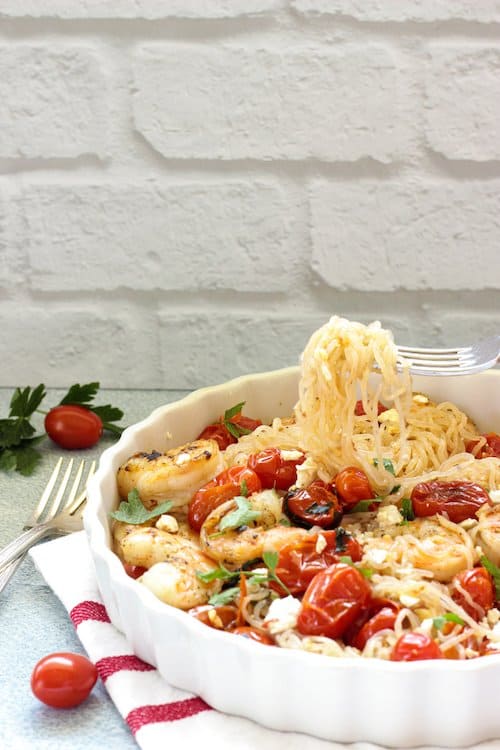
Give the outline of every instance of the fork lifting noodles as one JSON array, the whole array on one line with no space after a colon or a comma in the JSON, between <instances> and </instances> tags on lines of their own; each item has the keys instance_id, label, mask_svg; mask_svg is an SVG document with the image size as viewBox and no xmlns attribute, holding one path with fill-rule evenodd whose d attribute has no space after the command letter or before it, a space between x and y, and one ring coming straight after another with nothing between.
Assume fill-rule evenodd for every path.
<instances>
[{"instance_id":1,"label":"fork lifting noodles","mask_svg":"<svg viewBox=\"0 0 500 750\"><path fill-rule=\"evenodd\" d=\"M453 348L425 348L401 346L397 347L401 365L408 364L413 374L432 376L456 376L473 374L495 366L500 356L500 336L495 336L476 343L470 346Z\"/></svg>"}]
</instances>

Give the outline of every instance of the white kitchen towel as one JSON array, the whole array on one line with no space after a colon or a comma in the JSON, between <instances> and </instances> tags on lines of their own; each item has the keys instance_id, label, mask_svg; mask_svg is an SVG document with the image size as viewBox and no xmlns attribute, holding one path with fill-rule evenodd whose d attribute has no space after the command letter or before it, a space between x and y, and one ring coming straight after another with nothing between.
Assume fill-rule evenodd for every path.
<instances>
[{"instance_id":1,"label":"white kitchen towel","mask_svg":"<svg viewBox=\"0 0 500 750\"><path fill-rule=\"evenodd\" d=\"M33 547L30 553L43 577L63 604L89 657L96 665L99 675L115 705L143 750L158 750L162 748L181 746L186 749L215 746L219 750L355 750L380 750L379 746L364 742L347 745L322 740L296 733L285 733L268 729L246 719L221 713L212 709L199 697L170 686L155 668L135 656L125 638L110 622L99 592L85 532L80 532ZM478 745L476 750L500 750L500 741L495 740Z\"/></svg>"}]
</instances>

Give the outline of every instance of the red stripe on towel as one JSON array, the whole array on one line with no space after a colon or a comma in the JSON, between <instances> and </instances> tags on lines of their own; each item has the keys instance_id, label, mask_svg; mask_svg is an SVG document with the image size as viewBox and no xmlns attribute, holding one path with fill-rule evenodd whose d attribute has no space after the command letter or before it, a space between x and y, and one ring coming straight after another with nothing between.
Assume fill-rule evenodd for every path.
<instances>
[{"instance_id":1,"label":"red stripe on towel","mask_svg":"<svg viewBox=\"0 0 500 750\"><path fill-rule=\"evenodd\" d=\"M204 711L213 709L200 698L196 697L175 702L156 705L150 705L139 707L133 710L127 715L126 721L134 735L139 729L148 724L163 722L175 721L190 717Z\"/></svg>"},{"instance_id":2,"label":"red stripe on towel","mask_svg":"<svg viewBox=\"0 0 500 750\"><path fill-rule=\"evenodd\" d=\"M95 665L98 671L99 676L104 683L109 677L117 672L124 670L145 672L150 671L155 671L154 667L140 659L136 656L132 654L116 656L105 657L97 661Z\"/></svg>"},{"instance_id":3,"label":"red stripe on towel","mask_svg":"<svg viewBox=\"0 0 500 750\"><path fill-rule=\"evenodd\" d=\"M109 623L110 619L103 604L95 601L85 601L75 605L69 614L74 626L76 628L84 621L89 620Z\"/></svg>"}]
</instances>

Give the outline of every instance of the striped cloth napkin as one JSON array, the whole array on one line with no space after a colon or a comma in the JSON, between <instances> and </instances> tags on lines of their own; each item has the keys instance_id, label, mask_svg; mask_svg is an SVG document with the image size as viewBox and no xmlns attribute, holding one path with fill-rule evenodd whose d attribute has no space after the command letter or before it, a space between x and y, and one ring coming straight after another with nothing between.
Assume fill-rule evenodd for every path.
<instances>
[{"instance_id":1,"label":"striped cloth napkin","mask_svg":"<svg viewBox=\"0 0 500 750\"><path fill-rule=\"evenodd\" d=\"M210 737L218 750L357 750L380 750L379 746L363 742L347 745L330 742L295 733L284 733L268 729L242 718L224 714L212 709L199 697L170 686L154 667L135 656L125 638L111 623L101 599L86 537L83 531L33 547L30 553L41 574L65 607L87 654L96 665L99 675L116 707L124 719L140 747L146 750L180 746L187 748L211 747ZM477 745L476 750L499 750L498 740Z\"/></svg>"}]
</instances>

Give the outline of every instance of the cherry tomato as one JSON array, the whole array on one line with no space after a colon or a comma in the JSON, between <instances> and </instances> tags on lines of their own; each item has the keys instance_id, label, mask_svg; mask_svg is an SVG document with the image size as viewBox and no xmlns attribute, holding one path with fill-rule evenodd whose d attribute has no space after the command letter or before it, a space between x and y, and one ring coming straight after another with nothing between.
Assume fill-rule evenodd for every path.
<instances>
[{"instance_id":1,"label":"cherry tomato","mask_svg":"<svg viewBox=\"0 0 500 750\"><path fill-rule=\"evenodd\" d=\"M206 605L202 605L191 609L187 612L206 625L215 629L226 630L233 628L236 622L238 614L238 608L232 605L222 605L216 606Z\"/></svg>"},{"instance_id":2,"label":"cherry tomato","mask_svg":"<svg viewBox=\"0 0 500 750\"><path fill-rule=\"evenodd\" d=\"M348 510L353 507L362 500L371 499L375 496L365 472L358 468L350 466L345 468L338 473L334 480L336 490L344 508Z\"/></svg>"},{"instance_id":3,"label":"cherry tomato","mask_svg":"<svg viewBox=\"0 0 500 750\"><path fill-rule=\"evenodd\" d=\"M391 660L396 661L411 661L435 659L443 658L443 654L437 643L428 636L422 633L414 632L410 632L404 634L399 638L394 647L391 656Z\"/></svg>"},{"instance_id":4,"label":"cherry tomato","mask_svg":"<svg viewBox=\"0 0 500 750\"><path fill-rule=\"evenodd\" d=\"M250 626L241 626L234 628L231 632L238 635L245 637L253 641L266 645L274 645L274 642L271 637L263 633L257 629Z\"/></svg>"},{"instance_id":5,"label":"cherry tomato","mask_svg":"<svg viewBox=\"0 0 500 750\"><path fill-rule=\"evenodd\" d=\"M376 633L382 630L389 629L394 629L395 622L399 611L398 605L390 600L373 598L370 602L367 610L362 619L362 623L355 623L355 627L346 638L346 642L362 651L365 646L367 641Z\"/></svg>"},{"instance_id":6,"label":"cherry tomato","mask_svg":"<svg viewBox=\"0 0 500 750\"><path fill-rule=\"evenodd\" d=\"M495 590L492 578L488 571L482 567L478 567L458 573L454 578L453 582L455 589L453 592L452 597L471 617L478 621L481 620L485 613L495 605ZM466 596L459 590L462 589L470 596L474 603L480 607L481 612L474 608L467 600Z\"/></svg>"},{"instance_id":7,"label":"cherry tomato","mask_svg":"<svg viewBox=\"0 0 500 750\"><path fill-rule=\"evenodd\" d=\"M237 442L237 438L231 434L222 419L207 426L200 434L197 439L213 439L218 443L220 450L224 450L231 444ZM240 427L244 433L253 432L262 422L243 415L240 413L227 420L237 427Z\"/></svg>"},{"instance_id":8,"label":"cherry tomato","mask_svg":"<svg viewBox=\"0 0 500 750\"><path fill-rule=\"evenodd\" d=\"M300 633L307 635L316 635L329 637L334 639L342 636L368 602L371 594L370 586L360 572L352 566L341 563L337 563L316 575L309 585L304 595L298 617L297 626Z\"/></svg>"},{"instance_id":9,"label":"cherry tomato","mask_svg":"<svg viewBox=\"0 0 500 750\"><path fill-rule=\"evenodd\" d=\"M124 568L127 575L135 579L139 578L147 570L145 567L124 563Z\"/></svg>"},{"instance_id":10,"label":"cherry tomato","mask_svg":"<svg viewBox=\"0 0 500 750\"><path fill-rule=\"evenodd\" d=\"M97 670L94 664L82 655L73 653L61 652L51 654L44 657L36 664L31 677L31 685L32 691L37 698L47 705L57 708L69 708L77 706L88 697L97 679Z\"/></svg>"},{"instance_id":11,"label":"cherry tomato","mask_svg":"<svg viewBox=\"0 0 500 750\"><path fill-rule=\"evenodd\" d=\"M361 400L357 400L355 407L355 412L354 412L356 416L364 416L366 413ZM386 407L380 402L378 402L378 415L386 411L387 411L387 407Z\"/></svg>"},{"instance_id":12,"label":"cherry tomato","mask_svg":"<svg viewBox=\"0 0 500 750\"><path fill-rule=\"evenodd\" d=\"M270 446L255 454L251 455L248 461L248 467L255 471L261 481L263 488L275 488L279 490L286 490L296 482L297 478L297 472L296 467L305 460L305 455L296 460L284 460L280 450Z\"/></svg>"},{"instance_id":13,"label":"cherry tomato","mask_svg":"<svg viewBox=\"0 0 500 750\"><path fill-rule=\"evenodd\" d=\"M249 468L236 466L222 472L196 492L189 505L188 512L188 522L192 529L199 532L205 520L212 511L223 503L241 494L245 485L248 495L261 490L260 478Z\"/></svg>"},{"instance_id":14,"label":"cherry tomato","mask_svg":"<svg viewBox=\"0 0 500 750\"><path fill-rule=\"evenodd\" d=\"M49 438L64 449L83 449L90 448L98 442L103 432L103 424L99 416L88 409L77 405L60 405L51 409L45 417L44 425Z\"/></svg>"},{"instance_id":15,"label":"cherry tomato","mask_svg":"<svg viewBox=\"0 0 500 750\"><path fill-rule=\"evenodd\" d=\"M478 510L486 503L491 504L491 500L487 492L480 486L474 483L466 481L454 481L448 482L432 481L424 483L417 484L411 494L411 498L414 514L418 517L430 516L439 513L445 513L452 522L459 523L469 518L475 517Z\"/></svg>"},{"instance_id":16,"label":"cherry tomato","mask_svg":"<svg viewBox=\"0 0 500 750\"><path fill-rule=\"evenodd\" d=\"M489 457L495 457L500 458L500 435L496 433L487 433L482 435L482 437L486 438L486 442L475 456L477 459L481 459ZM477 444L476 440L468 442L465 449L471 453L475 453L474 449Z\"/></svg>"},{"instance_id":17,"label":"cherry tomato","mask_svg":"<svg viewBox=\"0 0 500 750\"><path fill-rule=\"evenodd\" d=\"M297 526L308 528L315 526L328 529L338 526L342 517L342 508L336 495L328 485L320 480L316 480L305 488L290 490L284 498L283 509L288 518Z\"/></svg>"},{"instance_id":18,"label":"cherry tomato","mask_svg":"<svg viewBox=\"0 0 500 750\"><path fill-rule=\"evenodd\" d=\"M354 562L361 560L362 554L362 548L354 538L345 532L341 535L337 529L320 533L327 545L319 552L317 551L319 535L315 534L297 544L293 543L285 546L280 550L276 570L276 574L293 595L305 591L316 574L339 561L340 556L350 556ZM270 587L281 594L282 590L278 584L271 582Z\"/></svg>"}]
</instances>

